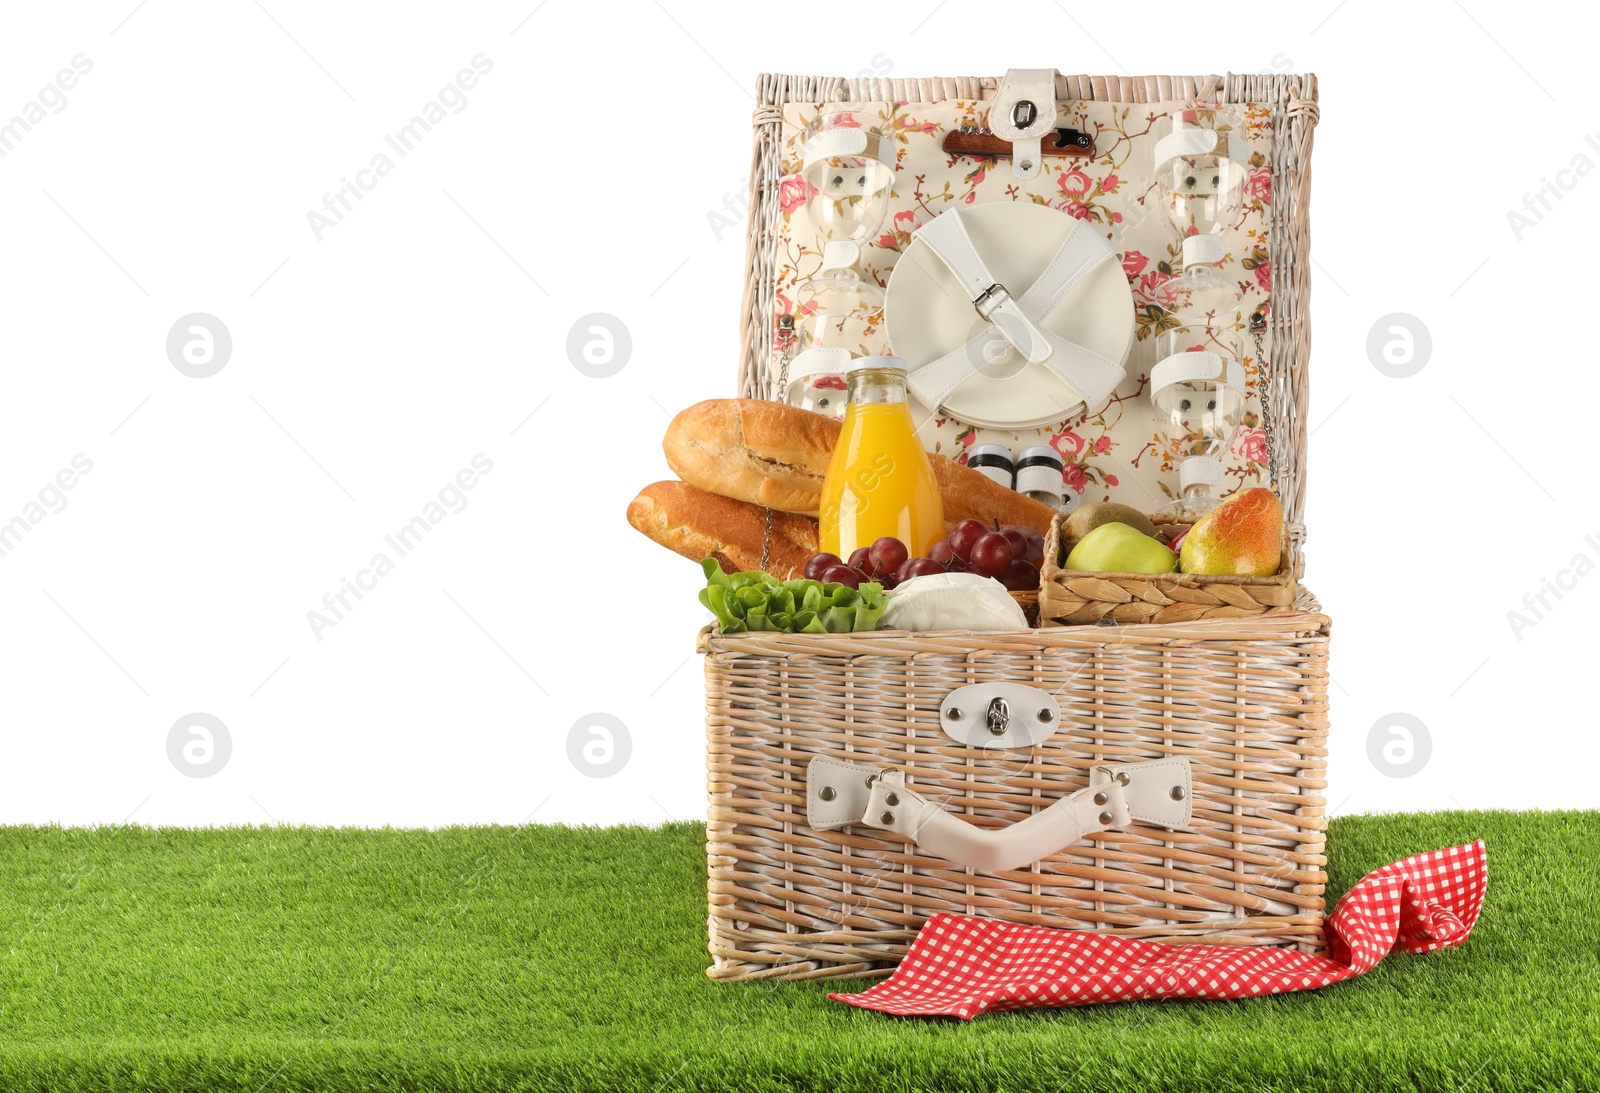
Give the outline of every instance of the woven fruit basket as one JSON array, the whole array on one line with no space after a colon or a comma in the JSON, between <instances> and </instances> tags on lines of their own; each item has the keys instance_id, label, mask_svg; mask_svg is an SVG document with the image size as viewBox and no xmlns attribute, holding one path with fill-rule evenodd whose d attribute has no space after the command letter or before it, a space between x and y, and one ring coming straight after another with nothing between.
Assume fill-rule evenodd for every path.
<instances>
[{"instance_id":1,"label":"woven fruit basket","mask_svg":"<svg viewBox=\"0 0 1600 1093\"><path fill-rule=\"evenodd\" d=\"M1111 623L1171 623L1295 612L1302 591L1299 586L1299 541L1304 538L1303 526L1285 526L1278 574L1269 577L1187 574L1143 574L1073 571L1062 566L1071 545L1065 541L1064 515L1057 515L1046 537L1045 559L1038 596L1038 625L1043 627ZM1169 544L1192 526L1192 520L1155 514L1152 518L1159 540Z\"/></svg>"}]
</instances>

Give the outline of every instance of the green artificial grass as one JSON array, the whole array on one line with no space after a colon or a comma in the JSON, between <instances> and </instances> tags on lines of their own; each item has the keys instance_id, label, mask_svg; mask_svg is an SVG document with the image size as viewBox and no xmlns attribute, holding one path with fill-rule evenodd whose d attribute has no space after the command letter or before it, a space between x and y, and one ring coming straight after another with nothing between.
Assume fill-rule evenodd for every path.
<instances>
[{"instance_id":1,"label":"green artificial grass","mask_svg":"<svg viewBox=\"0 0 1600 1093\"><path fill-rule=\"evenodd\" d=\"M484 827L439 830L0 828L0 1090L574 1090L1115 1090L1576 1090L1600 1087L1600 918L1598 914L1600 813L1457 812L1337 819L1328 840L1335 895L1371 869L1411 853L1483 837L1489 846L1490 888L1482 921L1465 948L1419 957L1393 955L1366 977L1322 991L1228 1003L1143 1003L987 1016L969 1024L887 1018L825 1000L841 983L715 983L706 979L703 828L695 823L646 828Z\"/></svg>"}]
</instances>

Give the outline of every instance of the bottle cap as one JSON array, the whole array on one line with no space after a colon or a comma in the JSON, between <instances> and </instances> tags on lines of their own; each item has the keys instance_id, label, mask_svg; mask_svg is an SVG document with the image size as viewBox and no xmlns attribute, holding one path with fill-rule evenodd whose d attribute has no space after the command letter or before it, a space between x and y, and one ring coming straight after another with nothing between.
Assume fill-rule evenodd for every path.
<instances>
[{"instance_id":1,"label":"bottle cap","mask_svg":"<svg viewBox=\"0 0 1600 1093\"><path fill-rule=\"evenodd\" d=\"M906 370L904 361L900 358L888 355L872 355L855 358L851 361L845 370L847 374L870 369L895 369L903 372Z\"/></svg>"}]
</instances>

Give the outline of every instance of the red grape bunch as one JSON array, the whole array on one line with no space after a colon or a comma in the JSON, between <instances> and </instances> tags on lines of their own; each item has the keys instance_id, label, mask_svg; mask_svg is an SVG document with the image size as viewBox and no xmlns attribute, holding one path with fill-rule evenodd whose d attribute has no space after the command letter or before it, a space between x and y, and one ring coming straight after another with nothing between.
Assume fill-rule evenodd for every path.
<instances>
[{"instance_id":1,"label":"red grape bunch","mask_svg":"<svg viewBox=\"0 0 1600 1093\"><path fill-rule=\"evenodd\" d=\"M1044 536L1032 526L1014 525L988 527L976 519L966 519L956 525L946 538L931 545L926 557L911 558L903 541L887 536L854 551L846 561L831 553L813 554L805 568L805 577L855 588L865 581L878 581L888 589L917 576L948 572L970 572L998 579L1010 592L1037 589L1044 556Z\"/></svg>"}]
</instances>

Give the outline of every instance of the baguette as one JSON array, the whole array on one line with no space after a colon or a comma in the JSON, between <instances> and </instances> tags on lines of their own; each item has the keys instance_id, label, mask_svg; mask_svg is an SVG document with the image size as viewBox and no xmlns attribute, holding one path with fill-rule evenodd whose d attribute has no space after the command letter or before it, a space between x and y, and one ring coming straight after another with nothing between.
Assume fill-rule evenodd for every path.
<instances>
[{"instance_id":1,"label":"baguette","mask_svg":"<svg viewBox=\"0 0 1600 1093\"><path fill-rule=\"evenodd\" d=\"M649 538L696 562L711 556L728 572L760 569L767 513L760 506L706 492L679 481L665 481L646 486L628 507L628 522ZM766 570L782 580L802 576L806 562L818 549L817 522L806 516L776 511L772 512L772 543Z\"/></svg>"},{"instance_id":2,"label":"baguette","mask_svg":"<svg viewBox=\"0 0 1600 1093\"><path fill-rule=\"evenodd\" d=\"M827 466L840 431L839 422L819 414L766 400L726 399L702 401L680 412L670 424L662 444L668 464L681 479L705 491L782 511L816 516Z\"/></svg>"},{"instance_id":3,"label":"baguette","mask_svg":"<svg viewBox=\"0 0 1600 1093\"><path fill-rule=\"evenodd\" d=\"M816 516L827 467L840 431L839 421L773 401L742 400L707 400L682 411L669 426L663 445L668 463L684 481L704 491L790 513ZM1046 533L1056 510L999 484L979 472L940 455L928 453L941 491L946 522L952 525L966 519L1030 526Z\"/></svg>"}]
</instances>

